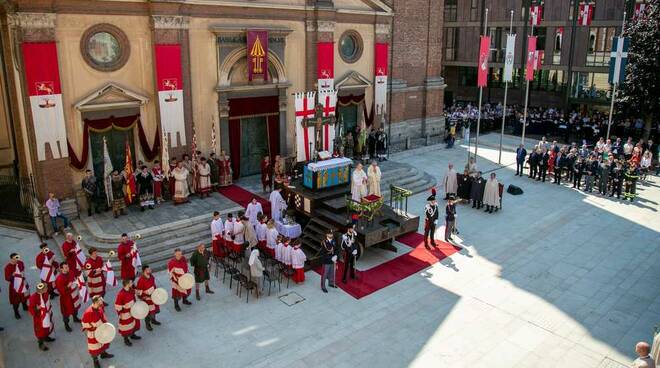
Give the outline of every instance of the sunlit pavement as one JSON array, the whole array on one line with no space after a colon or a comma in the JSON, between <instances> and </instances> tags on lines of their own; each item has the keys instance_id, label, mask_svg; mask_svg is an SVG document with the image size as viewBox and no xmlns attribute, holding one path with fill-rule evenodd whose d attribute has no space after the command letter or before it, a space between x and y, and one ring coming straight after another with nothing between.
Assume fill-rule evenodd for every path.
<instances>
[{"instance_id":1,"label":"sunlit pavement","mask_svg":"<svg viewBox=\"0 0 660 368\"><path fill-rule=\"evenodd\" d=\"M102 362L103 366L130 367L560 367L618 367L633 360L635 341L651 339L653 326L660 322L660 214L660 180L655 176L639 187L640 198L634 203L584 193L570 188L514 176L513 153L504 152L502 166L497 166L499 135L481 136L478 165L482 171L494 170L505 184L517 184L526 192L521 196L504 195L503 210L491 215L464 205L458 205L459 242L465 249L440 263L358 301L336 288L324 295L319 289L319 276L308 271L306 284L286 289L247 303L215 278L211 283L216 295L201 294L203 299L177 313L169 303L158 317L164 324L151 332L140 330L141 339L128 348L117 338L109 349L116 357ZM61 322L57 298L54 305L57 342L50 343L50 352L39 352L32 333L32 322L25 311L20 321L14 320L7 299L5 282L0 299L0 323L6 330L0 334L6 367L91 367L82 332L66 333ZM397 154L392 159L413 163L441 180L449 162L462 169L467 157L465 146L447 150L442 145ZM35 234L0 227L0 240L3 263L11 251L19 251L31 267L39 244ZM409 211L421 214L428 193L421 193L409 200ZM290 307L277 298L293 291L306 300ZM157 275L159 285L168 287L165 272ZM33 285L38 276L33 268L27 274ZM516 139L506 137L505 146L515 146ZM113 324L117 321L116 312L107 310ZM441 226L437 238L445 232Z\"/></svg>"}]
</instances>

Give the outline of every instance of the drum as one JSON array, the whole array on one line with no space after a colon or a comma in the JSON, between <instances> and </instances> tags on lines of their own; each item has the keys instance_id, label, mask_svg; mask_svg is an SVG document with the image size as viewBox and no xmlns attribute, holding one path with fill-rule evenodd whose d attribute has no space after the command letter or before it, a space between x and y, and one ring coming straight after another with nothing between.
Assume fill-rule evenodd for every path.
<instances>
[{"instance_id":1,"label":"drum","mask_svg":"<svg viewBox=\"0 0 660 368\"><path fill-rule=\"evenodd\" d=\"M99 343L103 344L107 344L112 342L116 334L116 330L114 326L110 323L106 322L99 325L96 329L95 334L95 338Z\"/></svg>"},{"instance_id":2,"label":"drum","mask_svg":"<svg viewBox=\"0 0 660 368\"><path fill-rule=\"evenodd\" d=\"M186 273L179 278L178 283L179 287L180 287L185 290L190 290L194 286L195 280L193 275L189 273Z\"/></svg>"},{"instance_id":3,"label":"drum","mask_svg":"<svg viewBox=\"0 0 660 368\"><path fill-rule=\"evenodd\" d=\"M168 298L168 294L167 291L163 288L158 288L154 290L154 291L151 295L152 302L156 305L163 305L167 302Z\"/></svg>"},{"instance_id":4,"label":"drum","mask_svg":"<svg viewBox=\"0 0 660 368\"><path fill-rule=\"evenodd\" d=\"M149 311L149 307L147 303L143 301L136 301L133 305L130 310L130 313L133 318L141 320L145 318L148 315Z\"/></svg>"}]
</instances>

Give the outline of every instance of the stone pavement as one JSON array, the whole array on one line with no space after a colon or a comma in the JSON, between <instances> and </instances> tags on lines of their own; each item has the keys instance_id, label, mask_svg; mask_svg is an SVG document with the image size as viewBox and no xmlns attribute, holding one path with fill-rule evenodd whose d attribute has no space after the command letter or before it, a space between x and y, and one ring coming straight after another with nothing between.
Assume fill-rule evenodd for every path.
<instances>
[{"instance_id":1,"label":"stone pavement","mask_svg":"<svg viewBox=\"0 0 660 368\"><path fill-rule=\"evenodd\" d=\"M514 183L526 192L521 196L505 195L503 211L491 215L463 206L458 207L460 238L464 250L418 273L358 301L336 288L324 295L318 288L319 275L307 271L307 283L246 303L219 281L211 281L216 293L176 314L170 302L159 316L164 325L151 332L139 331L144 338L129 348L116 339L110 349L117 357L102 364L117 367L436 367L516 367L599 368L628 366L634 355L634 342L651 339L653 325L660 323L660 225L658 214L660 198L660 181L656 176L640 187L640 200L633 203L604 198L548 183L540 183L513 176L513 153L504 152L504 167L496 166L497 150L485 145L480 146L478 166L484 171L494 170L505 184ZM91 367L82 332L65 333L60 321L58 301L55 306L56 341L47 353L37 352L30 319L13 320L3 285L0 301L0 324L6 328L0 335L6 367ZM392 156L392 160L409 162L440 179L450 161L461 167L467 159L464 146L448 150L441 146L430 146ZM3 263L10 252L19 250L32 266L38 240L34 234L2 228L0 236ZM428 192L412 196L409 209L420 214ZM277 298L293 291L306 300L289 307ZM156 281L166 287L166 273L159 272ZM499 137L483 136L479 142L499 141ZM28 272L30 281L38 278L35 269ZM116 323L116 313L108 309L111 322ZM372 255L373 260L388 255Z\"/></svg>"}]
</instances>

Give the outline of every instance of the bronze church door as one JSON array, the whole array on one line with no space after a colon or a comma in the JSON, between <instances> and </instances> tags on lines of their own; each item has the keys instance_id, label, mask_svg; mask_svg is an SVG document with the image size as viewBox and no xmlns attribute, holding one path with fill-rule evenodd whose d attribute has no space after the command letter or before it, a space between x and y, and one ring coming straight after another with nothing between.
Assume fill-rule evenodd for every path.
<instances>
[{"instance_id":1,"label":"bronze church door","mask_svg":"<svg viewBox=\"0 0 660 368\"><path fill-rule=\"evenodd\" d=\"M112 128L104 131L95 131L90 129L90 147L92 156L93 170L95 175L99 181L103 178L104 169L103 142L103 138L105 137L110 158L113 168L121 172L124 168L125 162L125 148L126 140L128 140L131 151L133 168L135 171L135 157L136 155L133 138L133 129L122 129Z\"/></svg>"},{"instance_id":2,"label":"bronze church door","mask_svg":"<svg viewBox=\"0 0 660 368\"><path fill-rule=\"evenodd\" d=\"M269 155L268 140L267 117L262 116L258 117L240 118L241 134L241 163L240 165L241 169L240 176L246 176L259 174L261 161L265 155Z\"/></svg>"}]
</instances>

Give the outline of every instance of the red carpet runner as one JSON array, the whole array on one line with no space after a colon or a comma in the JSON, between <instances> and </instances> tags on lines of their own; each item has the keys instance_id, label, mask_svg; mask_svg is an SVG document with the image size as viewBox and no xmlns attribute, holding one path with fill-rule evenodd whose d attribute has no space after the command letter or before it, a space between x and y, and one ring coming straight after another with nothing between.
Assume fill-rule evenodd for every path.
<instances>
[{"instance_id":1,"label":"red carpet runner","mask_svg":"<svg viewBox=\"0 0 660 368\"><path fill-rule=\"evenodd\" d=\"M357 280L348 280L347 285L340 281L343 274L343 262L338 262L336 273L337 286L355 298L359 299L406 278L426 268L459 251L460 248L436 239L438 246L431 251L425 249L423 241L423 235L418 233L411 233L400 237L396 240L414 249L410 252L365 271L356 271ZM320 268L315 271L320 274Z\"/></svg>"},{"instance_id":2,"label":"red carpet runner","mask_svg":"<svg viewBox=\"0 0 660 368\"><path fill-rule=\"evenodd\" d=\"M255 194L236 185L232 185L225 187L220 187L218 190L219 193L231 200L237 203L241 206L245 208L251 202L252 198L256 197L261 204L265 215L266 215L270 218L271 211L270 210L270 202Z\"/></svg>"}]
</instances>

